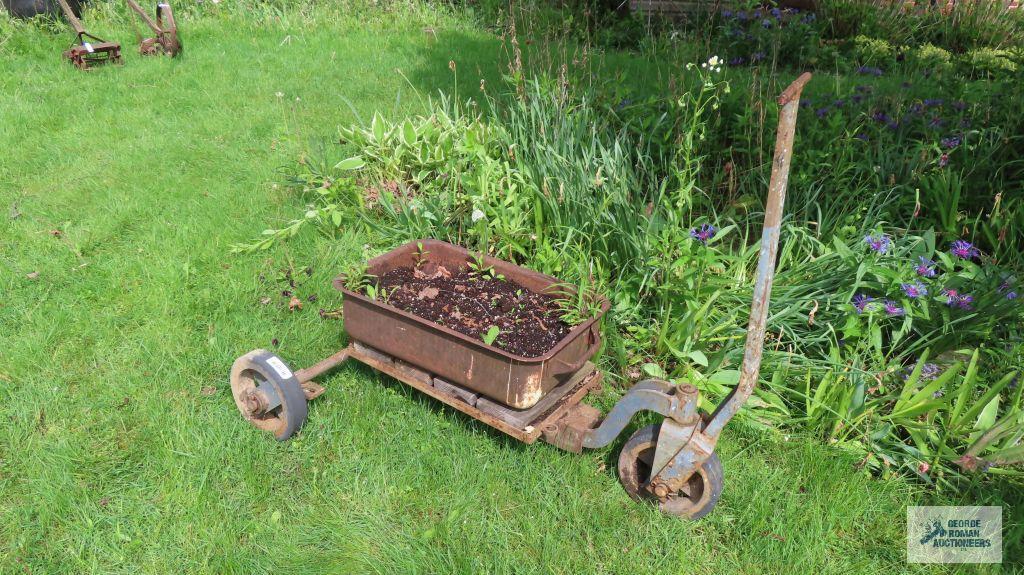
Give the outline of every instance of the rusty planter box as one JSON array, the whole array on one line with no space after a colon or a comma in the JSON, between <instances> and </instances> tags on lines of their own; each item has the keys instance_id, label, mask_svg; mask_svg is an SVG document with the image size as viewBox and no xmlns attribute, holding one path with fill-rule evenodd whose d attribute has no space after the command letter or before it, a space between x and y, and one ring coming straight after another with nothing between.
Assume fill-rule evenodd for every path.
<instances>
[{"instance_id":1,"label":"rusty planter box","mask_svg":"<svg viewBox=\"0 0 1024 575\"><path fill-rule=\"evenodd\" d=\"M462 386L515 409L527 409L536 404L546 393L572 376L594 355L600 346L599 321L609 307L608 301L601 297L598 315L575 327L551 350L539 357L529 358L512 354L456 331L346 288L342 276L333 284L344 293L343 311L346 331L352 339L433 374L452 383ZM392 269L416 266L420 244L426 254L420 265L426 267L442 265L452 271L465 267L475 259L467 249L437 240L423 240L409 243L369 261L367 273L378 277ZM486 257L484 262L509 279L536 293L565 293L566 287L558 279L494 258Z\"/></svg>"}]
</instances>

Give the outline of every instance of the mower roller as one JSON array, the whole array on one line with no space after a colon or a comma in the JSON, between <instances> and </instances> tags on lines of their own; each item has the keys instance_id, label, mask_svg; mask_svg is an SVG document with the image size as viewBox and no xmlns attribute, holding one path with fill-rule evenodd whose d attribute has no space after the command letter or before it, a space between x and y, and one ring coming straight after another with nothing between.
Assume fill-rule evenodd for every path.
<instances>
[{"instance_id":1,"label":"mower roller","mask_svg":"<svg viewBox=\"0 0 1024 575\"><path fill-rule=\"evenodd\" d=\"M343 313L351 344L309 368L292 371L281 358L269 351L255 350L235 360L229 379L237 408L250 423L284 441L297 432L307 417L307 402L325 392L313 379L353 358L529 445L539 440L574 453L609 446L629 425L635 415L646 410L663 416L662 422L636 430L619 453L618 467L619 481L633 500L654 502L667 515L695 519L705 516L716 506L723 488L723 465L714 451L722 430L753 392L758 380L800 95L811 74L803 73L779 96L779 121L749 321L738 384L710 416L699 411L700 393L693 383L648 379L635 384L605 416L582 400L600 385L602 373L589 361L600 346L598 317L575 327L556 347L540 358L520 357L346 288L341 277L334 284L345 293ZM404 245L368 262L368 273L376 275L396 267L422 264L426 247L430 266L472 262L466 250L433 239ZM539 289L557 280L494 258L485 258L487 265L530 290ZM608 308L604 300L600 316Z\"/></svg>"}]
</instances>

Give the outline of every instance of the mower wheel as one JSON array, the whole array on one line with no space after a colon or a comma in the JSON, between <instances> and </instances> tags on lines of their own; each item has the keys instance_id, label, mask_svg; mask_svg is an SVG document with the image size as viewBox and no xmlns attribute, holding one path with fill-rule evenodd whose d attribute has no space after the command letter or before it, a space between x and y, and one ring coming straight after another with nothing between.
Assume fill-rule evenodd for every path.
<instances>
[{"instance_id":1,"label":"mower wheel","mask_svg":"<svg viewBox=\"0 0 1024 575\"><path fill-rule=\"evenodd\" d=\"M292 371L280 357L268 351L260 349L252 351L238 358L231 368L230 381L233 396L239 410L247 420L259 429L270 432L280 441L288 439L301 428L307 417L307 399L302 387ZM275 392L277 405L266 405L266 395L258 392L259 387L267 390L266 386L270 387L269 391Z\"/></svg>"},{"instance_id":2,"label":"mower wheel","mask_svg":"<svg viewBox=\"0 0 1024 575\"><path fill-rule=\"evenodd\" d=\"M640 429L633 434L623 447L619 455L618 470L620 482L630 497L639 502L648 501L658 501L660 510L666 514L694 520L700 519L712 511L719 499L723 488L723 478L724 474L721 462L717 454L712 453L699 470L689 479L687 487L660 501L644 488L650 479L660 425L654 424Z\"/></svg>"}]
</instances>

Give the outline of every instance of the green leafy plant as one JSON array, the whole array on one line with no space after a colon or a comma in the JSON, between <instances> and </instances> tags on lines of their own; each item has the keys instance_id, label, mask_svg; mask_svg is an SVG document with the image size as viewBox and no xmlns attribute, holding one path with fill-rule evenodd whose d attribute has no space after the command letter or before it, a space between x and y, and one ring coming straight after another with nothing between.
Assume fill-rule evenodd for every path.
<instances>
[{"instance_id":1,"label":"green leafy plant","mask_svg":"<svg viewBox=\"0 0 1024 575\"><path fill-rule=\"evenodd\" d=\"M481 336L483 342L488 346L492 345L500 334L500 330L497 326L491 325L488 331Z\"/></svg>"}]
</instances>

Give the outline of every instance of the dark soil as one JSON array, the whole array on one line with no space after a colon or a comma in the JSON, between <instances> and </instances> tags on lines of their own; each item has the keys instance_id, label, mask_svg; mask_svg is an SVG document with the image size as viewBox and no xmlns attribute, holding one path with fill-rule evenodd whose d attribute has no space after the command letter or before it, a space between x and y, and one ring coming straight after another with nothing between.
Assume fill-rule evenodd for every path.
<instances>
[{"instance_id":1,"label":"dark soil","mask_svg":"<svg viewBox=\"0 0 1024 575\"><path fill-rule=\"evenodd\" d=\"M497 326L500 331L492 345L513 354L525 357L538 357L550 350L569 333L572 327L560 319L561 312L554 296L532 292L513 281L474 273L467 269L450 271L442 266L436 266L428 272L421 269L399 268L389 271L378 278L377 297L398 308L482 341L492 326Z\"/></svg>"}]
</instances>

